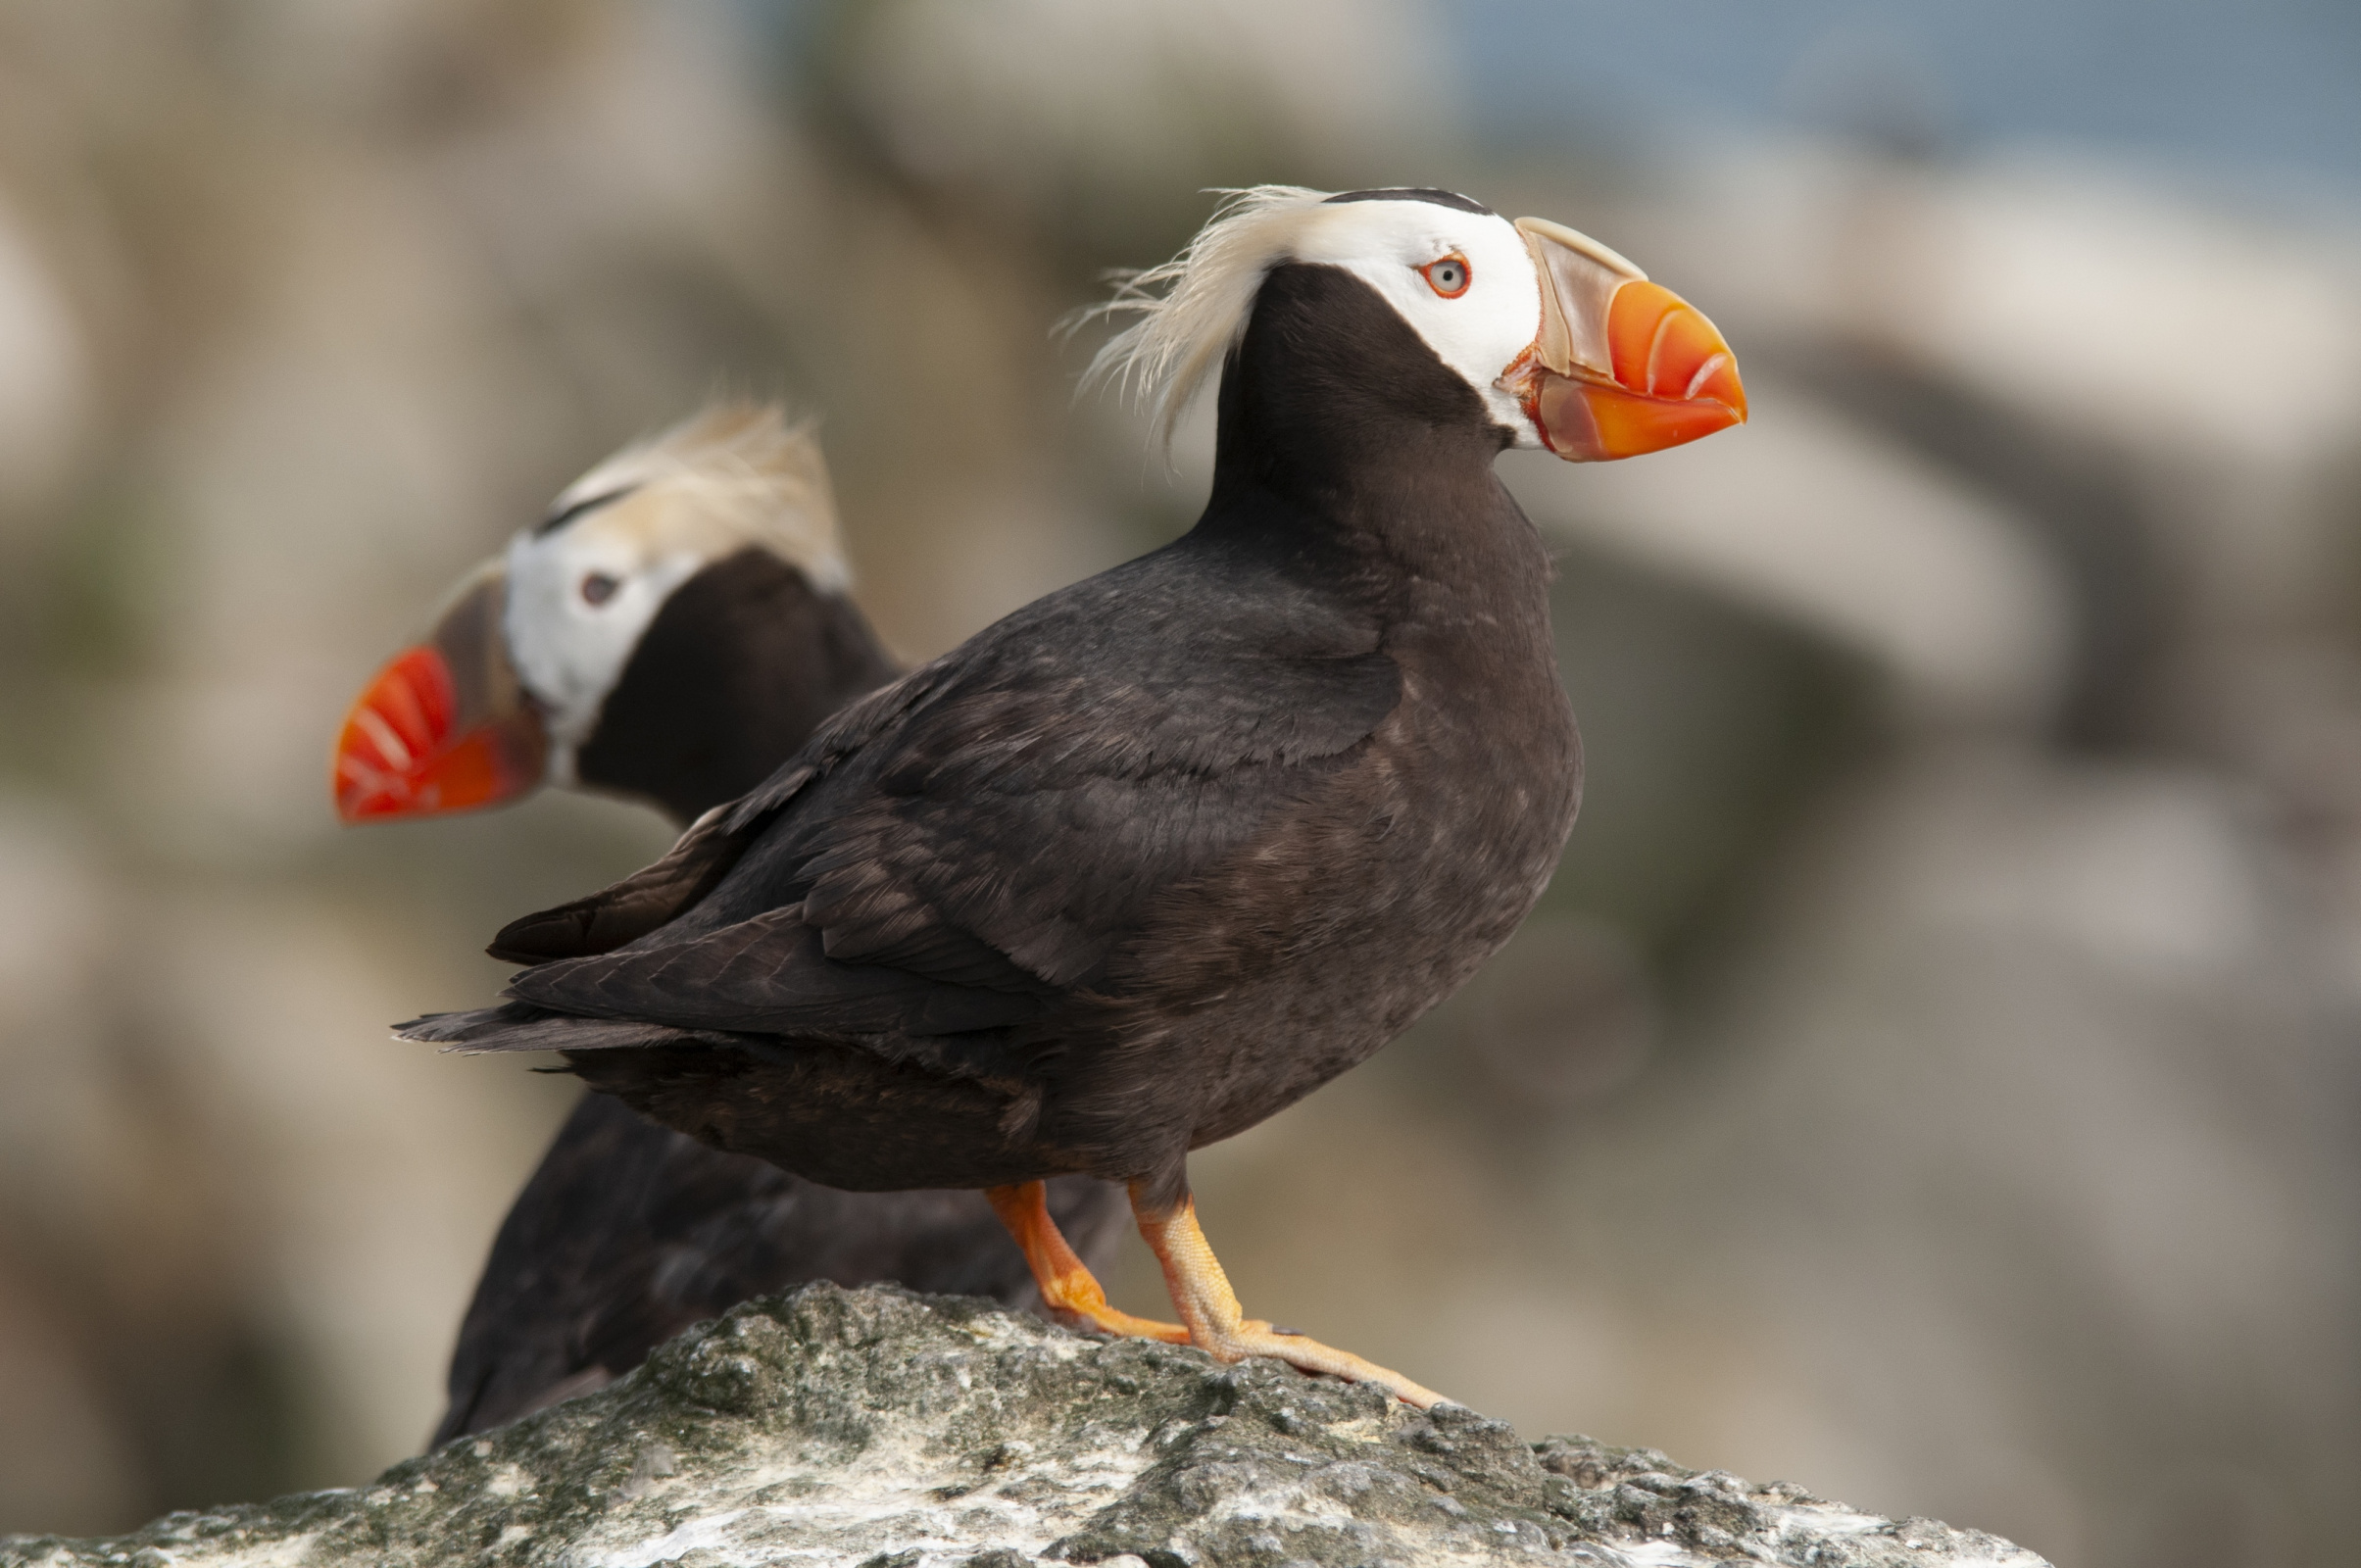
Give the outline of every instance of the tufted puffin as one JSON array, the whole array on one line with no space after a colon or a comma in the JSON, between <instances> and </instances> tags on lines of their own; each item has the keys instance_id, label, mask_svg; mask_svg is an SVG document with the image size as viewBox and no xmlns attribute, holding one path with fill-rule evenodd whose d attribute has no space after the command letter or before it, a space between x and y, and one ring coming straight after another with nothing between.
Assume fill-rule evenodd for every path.
<instances>
[{"instance_id":1,"label":"tufted puffin","mask_svg":"<svg viewBox=\"0 0 2361 1568\"><path fill-rule=\"evenodd\" d=\"M1101 1327L1377 1383L1421 1406L1439 1396L1395 1372L1245 1314L1198 1223L1186 1174L1190 1152L1253 1126L1371 1054L1467 978L1526 915L1550 874L1579 804L1581 747L1552 655L1544 543L1493 472L1504 448L1538 447L1573 461L1626 458L1740 423L1746 402L1729 348L1702 316L1585 235L1432 189L1321 192L1275 185L1235 193L1178 258L1132 280L1112 304L1137 314L1093 368L1151 396L1165 433L1194 388L1218 369L1216 469L1202 518L1176 543L1038 600L838 714L762 787L701 818L664 859L603 892L511 923L490 951L524 967L496 1007L414 1019L404 1036L477 1051L557 1049L585 1080L664 1123L847 1190L983 1187L1031 1261L1045 1298ZM1142 1320L1111 1308L1044 1207L1042 1178L1078 1171L1124 1184L1181 1322Z\"/></svg>"},{"instance_id":2,"label":"tufted puffin","mask_svg":"<svg viewBox=\"0 0 2361 1568\"><path fill-rule=\"evenodd\" d=\"M495 805L549 783L639 798L681 822L761 783L835 710L896 673L849 598L825 467L814 437L768 406L728 404L610 458L564 491L544 519L464 583L426 640L390 661L352 709L338 741L332 781L339 814L352 823L416 817ZM822 1278L849 1285L892 1278L925 1291L987 1295L1020 1307L1038 1300L1030 1272L987 1204L971 1191L855 1194L811 1184L764 1160L716 1151L589 1093L565 1124L501 1227L458 1338L436 1442L495 1426L620 1376L664 1339L748 1298ZM1057 1184L1051 1207L1086 1252L1105 1260L1126 1214L1120 1189L1078 1177Z\"/></svg>"}]
</instances>

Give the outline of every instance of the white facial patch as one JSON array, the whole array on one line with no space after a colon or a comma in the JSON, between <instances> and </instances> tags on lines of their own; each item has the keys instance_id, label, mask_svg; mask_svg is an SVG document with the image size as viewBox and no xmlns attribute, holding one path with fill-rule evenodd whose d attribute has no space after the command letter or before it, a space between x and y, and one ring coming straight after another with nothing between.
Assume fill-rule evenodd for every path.
<instances>
[{"instance_id":1,"label":"white facial patch","mask_svg":"<svg viewBox=\"0 0 2361 1568\"><path fill-rule=\"evenodd\" d=\"M843 593L849 582L824 461L810 423L791 423L775 405L724 402L710 407L654 439L622 449L575 481L558 499L550 521L514 539L508 551L504 633L518 679L544 709L552 782L574 783L574 759L666 599L699 570L748 548L764 549L798 570L820 593Z\"/></svg>"},{"instance_id":2,"label":"white facial patch","mask_svg":"<svg viewBox=\"0 0 2361 1568\"><path fill-rule=\"evenodd\" d=\"M1516 399L1496 384L1513 361L1535 341L1542 320L1541 284L1525 241L1508 220L1417 200L1369 200L1327 204L1316 210L1292 248L1295 261L1339 267L1367 282L1404 318L1437 355L1478 391L1497 421L1514 431L1516 446L1540 447L1540 437ZM1433 264L1455 255L1467 264L1464 291L1447 298L1430 279Z\"/></svg>"},{"instance_id":3,"label":"white facial patch","mask_svg":"<svg viewBox=\"0 0 2361 1568\"><path fill-rule=\"evenodd\" d=\"M665 537L660 496L637 491L544 533L521 532L508 548L504 628L511 657L522 684L543 707L551 747L550 776L557 782L571 782L574 753L595 729L601 710L653 620L671 594L708 564L705 552Z\"/></svg>"}]
</instances>

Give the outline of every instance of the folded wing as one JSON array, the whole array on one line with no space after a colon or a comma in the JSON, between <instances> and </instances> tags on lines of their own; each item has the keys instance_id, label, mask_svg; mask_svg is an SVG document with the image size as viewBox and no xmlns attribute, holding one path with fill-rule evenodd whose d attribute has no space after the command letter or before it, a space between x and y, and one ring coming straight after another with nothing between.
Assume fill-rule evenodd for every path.
<instances>
[{"instance_id":1,"label":"folded wing","mask_svg":"<svg viewBox=\"0 0 2361 1568\"><path fill-rule=\"evenodd\" d=\"M1109 961L1164 896L1251 853L1279 808L1305 796L1351 760L1400 699L1400 673L1371 631L1302 616L1281 627L1222 622L1152 648L1153 665L1069 658L1048 668L1021 627L919 671L850 710L762 790L704 818L663 861L598 895L516 923L501 934L496 956L549 959L517 976L508 993L525 1006L449 1017L418 1032L477 1049L509 1049L528 1034L540 1049L643 1043L665 1030L871 1041L998 1030L1038 1017L1067 992L1107 983ZM573 1020L659 1025L658 1031L590 1026L566 1039Z\"/></svg>"}]
</instances>

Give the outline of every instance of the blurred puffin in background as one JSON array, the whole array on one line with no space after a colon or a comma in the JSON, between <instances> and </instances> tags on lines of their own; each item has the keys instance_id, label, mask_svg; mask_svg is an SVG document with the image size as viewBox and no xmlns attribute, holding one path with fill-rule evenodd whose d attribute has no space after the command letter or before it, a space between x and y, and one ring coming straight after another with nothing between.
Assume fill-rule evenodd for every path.
<instances>
[{"instance_id":1,"label":"blurred puffin in background","mask_svg":"<svg viewBox=\"0 0 2361 1568\"><path fill-rule=\"evenodd\" d=\"M1730 349L1702 316L1595 240L1438 190L1319 192L1272 185L1235 194L1182 255L1117 295L1141 318L1104 350L1097 368L1143 383L1166 431L1194 389L1219 371L1215 477L1202 519L1174 544L1038 600L831 719L777 776L695 825L664 860L599 894L511 923L490 951L525 964L501 1006L414 1020L405 1035L477 1051L560 1049L575 1072L661 1121L842 1188L983 1187L1031 1260L1045 1299L1101 1327L1377 1383L1421 1406L1440 1396L1398 1373L1245 1314L1195 1217L1187 1154L1261 1121L1371 1054L1466 979L1527 914L1554 867L1580 800L1581 745L1555 667L1544 543L1493 471L1499 454L1519 445L1585 462L1657 451L1742 422L1746 404ZM1124 1184L1182 1322L1161 1324L1113 1310L1048 1212L1043 1178L1080 1171Z\"/></svg>"},{"instance_id":2,"label":"blurred puffin in background","mask_svg":"<svg viewBox=\"0 0 2361 1568\"><path fill-rule=\"evenodd\" d=\"M850 599L828 476L815 437L766 405L723 404L607 459L561 493L547 516L463 581L424 641L387 663L349 712L335 750L333 787L339 815L354 823L471 809L518 798L548 783L638 798L684 822L762 782L834 710L898 673Z\"/></svg>"},{"instance_id":3,"label":"blurred puffin in background","mask_svg":"<svg viewBox=\"0 0 2361 1568\"><path fill-rule=\"evenodd\" d=\"M349 823L412 818L493 806L551 784L636 798L683 823L761 783L835 710L897 673L850 599L828 476L815 436L771 406L717 405L655 439L618 452L566 488L543 520L461 584L425 640L390 661L351 710L337 741L332 781L338 813ZM890 1279L923 1291L989 1296L1020 1308L1039 1301L1026 1262L978 1195L954 1191L856 1194L813 1185L759 1158L717 1152L593 1093L575 1108L501 1226L458 1338L436 1445L596 1388L633 1367L661 1341L746 1298L824 1278L848 1285ZM1078 1178L1059 1185L1052 1204L1087 1251L1103 1260L1119 1237L1126 1210L1118 1189Z\"/></svg>"}]
</instances>

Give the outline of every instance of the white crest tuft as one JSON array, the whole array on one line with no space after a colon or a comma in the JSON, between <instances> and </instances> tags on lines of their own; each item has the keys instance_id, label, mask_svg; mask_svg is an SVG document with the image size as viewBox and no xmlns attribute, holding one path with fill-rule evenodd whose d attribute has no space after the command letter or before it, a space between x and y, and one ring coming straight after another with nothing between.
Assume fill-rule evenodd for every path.
<instances>
[{"instance_id":1,"label":"white crest tuft","mask_svg":"<svg viewBox=\"0 0 2361 1568\"><path fill-rule=\"evenodd\" d=\"M709 560L718 560L734 546L762 545L802 569L817 588L841 592L851 575L842 553L832 487L812 419L790 420L777 404L731 400L715 403L662 433L615 453L566 488L555 504L553 515L590 500L629 489L635 502L662 502L662 520L648 519L670 547L698 550Z\"/></svg>"},{"instance_id":2,"label":"white crest tuft","mask_svg":"<svg viewBox=\"0 0 2361 1568\"><path fill-rule=\"evenodd\" d=\"M1244 330L1265 273L1291 256L1331 193L1298 186L1269 184L1219 191L1224 200L1205 226L1177 256L1160 266L1119 277L1113 298L1077 316L1079 322L1127 315L1139 318L1102 347L1083 376L1084 387L1109 382L1150 406L1157 440L1168 443L1178 417L1206 376L1215 370Z\"/></svg>"}]
</instances>

